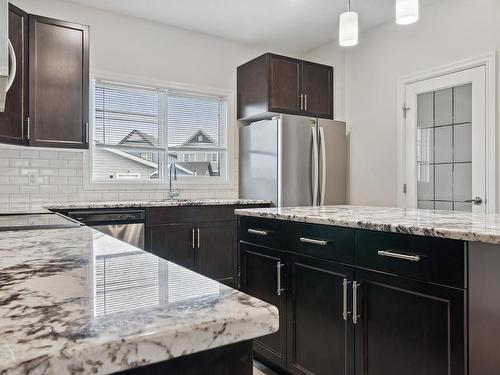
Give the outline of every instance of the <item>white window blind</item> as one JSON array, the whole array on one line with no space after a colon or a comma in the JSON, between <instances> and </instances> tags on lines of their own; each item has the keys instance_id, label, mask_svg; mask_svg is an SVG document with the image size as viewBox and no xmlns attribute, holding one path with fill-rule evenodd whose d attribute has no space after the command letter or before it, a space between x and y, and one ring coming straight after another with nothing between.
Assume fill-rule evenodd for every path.
<instances>
[{"instance_id":1,"label":"white window blind","mask_svg":"<svg viewBox=\"0 0 500 375\"><path fill-rule=\"evenodd\" d=\"M227 99L219 96L195 94L158 88L152 88L98 80L93 82L94 112L94 133L92 153L92 177L94 181L136 181L161 180L166 176L171 163L175 163L177 176L181 178L206 177L217 177L225 175L227 146Z\"/></svg>"},{"instance_id":2,"label":"white window blind","mask_svg":"<svg viewBox=\"0 0 500 375\"><path fill-rule=\"evenodd\" d=\"M224 166L226 151L226 123L227 111L225 98L189 94L174 92L169 92L167 102L167 121L169 154L175 157L179 165L177 169L178 174L189 176L220 176ZM207 161L206 152L219 155Z\"/></svg>"},{"instance_id":3,"label":"white window blind","mask_svg":"<svg viewBox=\"0 0 500 375\"><path fill-rule=\"evenodd\" d=\"M162 159L166 146L165 138L166 132L166 91L152 88L148 88L103 81L95 81L94 88L95 127L94 137L93 174L94 180L140 181L157 180L161 178Z\"/></svg>"}]
</instances>

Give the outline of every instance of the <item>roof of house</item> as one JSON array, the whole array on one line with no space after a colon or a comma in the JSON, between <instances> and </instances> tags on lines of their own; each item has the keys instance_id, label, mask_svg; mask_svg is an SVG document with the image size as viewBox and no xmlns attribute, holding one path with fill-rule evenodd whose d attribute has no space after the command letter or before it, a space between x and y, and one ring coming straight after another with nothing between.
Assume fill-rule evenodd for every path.
<instances>
[{"instance_id":1,"label":"roof of house","mask_svg":"<svg viewBox=\"0 0 500 375\"><path fill-rule=\"evenodd\" d=\"M117 144L122 145L128 144L145 146L154 147L158 147L158 142L157 138L152 135L146 133L136 129L134 129Z\"/></svg>"},{"instance_id":2,"label":"roof of house","mask_svg":"<svg viewBox=\"0 0 500 375\"><path fill-rule=\"evenodd\" d=\"M209 162L179 162L175 164L178 167L191 172L190 174L200 176L213 176L214 174L211 163Z\"/></svg>"}]
</instances>

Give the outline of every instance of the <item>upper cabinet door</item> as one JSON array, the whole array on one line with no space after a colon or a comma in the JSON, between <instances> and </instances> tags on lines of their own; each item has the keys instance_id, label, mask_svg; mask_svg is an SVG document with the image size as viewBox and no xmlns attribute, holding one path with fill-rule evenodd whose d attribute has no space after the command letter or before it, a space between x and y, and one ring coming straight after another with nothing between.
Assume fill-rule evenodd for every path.
<instances>
[{"instance_id":1,"label":"upper cabinet door","mask_svg":"<svg viewBox=\"0 0 500 375\"><path fill-rule=\"evenodd\" d=\"M75 24L43 17L30 15L29 36L30 62L29 77L30 93L29 97L30 127L30 145L55 147L88 148L89 86L89 30L87 26Z\"/></svg>"},{"instance_id":2,"label":"upper cabinet door","mask_svg":"<svg viewBox=\"0 0 500 375\"><path fill-rule=\"evenodd\" d=\"M28 27L28 14L22 10L9 3L9 39L13 47L16 57L16 75L13 84L7 94L5 112L0 113L0 142L5 143L18 144L22 145L27 144L27 130L26 126L28 93Z\"/></svg>"},{"instance_id":3,"label":"upper cabinet door","mask_svg":"<svg viewBox=\"0 0 500 375\"><path fill-rule=\"evenodd\" d=\"M274 112L294 114L301 114L301 61L296 59L271 54L269 66L270 72L270 77L269 108L269 112Z\"/></svg>"},{"instance_id":4,"label":"upper cabinet door","mask_svg":"<svg viewBox=\"0 0 500 375\"><path fill-rule=\"evenodd\" d=\"M303 102L303 107L306 114L311 116L323 118L333 119L333 67L304 61L302 63L302 92L304 96Z\"/></svg>"}]
</instances>

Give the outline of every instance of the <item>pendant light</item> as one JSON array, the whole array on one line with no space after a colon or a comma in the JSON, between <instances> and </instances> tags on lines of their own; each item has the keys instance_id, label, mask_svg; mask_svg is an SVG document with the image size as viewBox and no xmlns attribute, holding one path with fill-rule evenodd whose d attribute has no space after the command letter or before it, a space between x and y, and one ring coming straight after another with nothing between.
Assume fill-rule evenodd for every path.
<instances>
[{"instance_id":1,"label":"pendant light","mask_svg":"<svg viewBox=\"0 0 500 375\"><path fill-rule=\"evenodd\" d=\"M396 23L400 25L408 25L417 22L419 18L419 0L396 0Z\"/></svg>"},{"instance_id":2,"label":"pendant light","mask_svg":"<svg viewBox=\"0 0 500 375\"><path fill-rule=\"evenodd\" d=\"M358 13L351 11L350 0L348 2L348 11L341 14L339 22L339 42L340 46L354 46L358 44Z\"/></svg>"}]
</instances>

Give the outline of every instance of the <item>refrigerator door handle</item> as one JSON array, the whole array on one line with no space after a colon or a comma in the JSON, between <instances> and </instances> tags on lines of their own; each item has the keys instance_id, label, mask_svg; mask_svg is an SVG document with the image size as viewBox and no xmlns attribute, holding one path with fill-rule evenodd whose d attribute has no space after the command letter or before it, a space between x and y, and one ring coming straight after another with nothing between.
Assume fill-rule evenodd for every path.
<instances>
[{"instance_id":1,"label":"refrigerator door handle","mask_svg":"<svg viewBox=\"0 0 500 375\"><path fill-rule=\"evenodd\" d=\"M318 197L319 173L318 146L317 131L315 126L311 128L312 133L313 153L313 159L314 161L312 173L313 173L312 181L313 187L313 200L312 205L314 206L318 205Z\"/></svg>"},{"instance_id":2,"label":"refrigerator door handle","mask_svg":"<svg viewBox=\"0 0 500 375\"><path fill-rule=\"evenodd\" d=\"M320 138L321 146L320 144L321 150L321 156L322 170L321 179L322 179L321 186L321 195L320 206L324 205L325 201L326 187L327 174L327 170L326 163L327 165L326 154L326 144L324 132L324 128L320 126L319 131L320 129Z\"/></svg>"}]
</instances>

